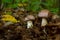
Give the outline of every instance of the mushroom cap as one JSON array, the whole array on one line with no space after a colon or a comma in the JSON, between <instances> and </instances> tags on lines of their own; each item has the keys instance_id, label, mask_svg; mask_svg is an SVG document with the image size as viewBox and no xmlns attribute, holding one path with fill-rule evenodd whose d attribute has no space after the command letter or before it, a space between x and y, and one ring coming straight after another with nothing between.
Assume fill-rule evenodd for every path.
<instances>
[{"instance_id":1,"label":"mushroom cap","mask_svg":"<svg viewBox=\"0 0 60 40\"><path fill-rule=\"evenodd\" d=\"M33 15L29 15L25 17L25 21L32 20L36 19L35 18Z\"/></svg>"},{"instance_id":2,"label":"mushroom cap","mask_svg":"<svg viewBox=\"0 0 60 40\"><path fill-rule=\"evenodd\" d=\"M44 9L46 10L41 10L38 15L40 17L45 17L45 18L49 17L49 12L50 14L49 10Z\"/></svg>"}]
</instances>

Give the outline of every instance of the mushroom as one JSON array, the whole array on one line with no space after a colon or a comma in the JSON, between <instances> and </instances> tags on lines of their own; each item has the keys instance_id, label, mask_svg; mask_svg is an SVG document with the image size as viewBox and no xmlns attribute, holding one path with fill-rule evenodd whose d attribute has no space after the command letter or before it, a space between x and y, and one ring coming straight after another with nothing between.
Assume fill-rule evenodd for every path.
<instances>
[{"instance_id":1,"label":"mushroom","mask_svg":"<svg viewBox=\"0 0 60 40\"><path fill-rule=\"evenodd\" d=\"M38 17L42 18L42 21L41 26L46 26L48 22L47 22L46 18L50 17L51 15L49 11L50 10L48 10L44 9L46 10L41 10L38 15Z\"/></svg>"},{"instance_id":2,"label":"mushroom","mask_svg":"<svg viewBox=\"0 0 60 40\"><path fill-rule=\"evenodd\" d=\"M60 22L60 16L56 15L53 15L52 18L52 22L55 23Z\"/></svg>"},{"instance_id":3,"label":"mushroom","mask_svg":"<svg viewBox=\"0 0 60 40\"><path fill-rule=\"evenodd\" d=\"M32 15L29 15L25 17L25 21L27 21L27 28L32 28L33 26L33 22L32 21L36 18Z\"/></svg>"},{"instance_id":4,"label":"mushroom","mask_svg":"<svg viewBox=\"0 0 60 40\"><path fill-rule=\"evenodd\" d=\"M54 20L60 17L57 15L53 15L52 18Z\"/></svg>"},{"instance_id":5,"label":"mushroom","mask_svg":"<svg viewBox=\"0 0 60 40\"><path fill-rule=\"evenodd\" d=\"M46 18L49 18L51 15L49 11L50 10L48 10L44 9L46 10L41 10L38 15L38 17L42 18L41 27L44 27L43 30L44 33L47 34L45 26L46 26L48 22L47 22Z\"/></svg>"}]
</instances>

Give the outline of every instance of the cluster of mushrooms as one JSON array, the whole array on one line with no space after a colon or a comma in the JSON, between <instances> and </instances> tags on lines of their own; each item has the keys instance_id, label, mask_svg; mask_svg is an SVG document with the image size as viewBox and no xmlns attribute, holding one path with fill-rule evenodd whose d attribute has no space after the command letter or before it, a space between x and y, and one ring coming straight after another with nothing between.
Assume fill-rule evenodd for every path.
<instances>
[{"instance_id":1,"label":"cluster of mushrooms","mask_svg":"<svg viewBox=\"0 0 60 40\"><path fill-rule=\"evenodd\" d=\"M53 21L57 21L57 19L59 19L60 17L58 15L53 14L49 10L46 9L42 10L38 13L37 17L34 16L32 15L27 15L24 20L26 23L27 26L26 25L27 29L32 28L34 27L34 20L36 20L36 18L38 18L38 21L40 20L40 23L39 26L41 26L39 28L41 27L41 28L44 28L42 30L46 36L48 33L47 33L47 27L49 27L49 26L52 27L52 26L56 26L56 25L59 26L60 25L60 22L53 22ZM38 22L37 23L38 23Z\"/></svg>"},{"instance_id":2,"label":"cluster of mushrooms","mask_svg":"<svg viewBox=\"0 0 60 40\"><path fill-rule=\"evenodd\" d=\"M42 19L41 23L41 27L43 27L47 25L48 25L48 20L46 19L48 19L51 21L52 18L53 20L56 20L54 19L59 18L59 16L51 14L49 10L43 9L45 10L41 10L38 14L37 16L40 18L42 18L41 21ZM35 20L35 17L33 15L29 15L27 16L26 16L24 20L27 22L27 28L32 28L33 26L33 20ZM50 20L49 18L51 18Z\"/></svg>"}]
</instances>

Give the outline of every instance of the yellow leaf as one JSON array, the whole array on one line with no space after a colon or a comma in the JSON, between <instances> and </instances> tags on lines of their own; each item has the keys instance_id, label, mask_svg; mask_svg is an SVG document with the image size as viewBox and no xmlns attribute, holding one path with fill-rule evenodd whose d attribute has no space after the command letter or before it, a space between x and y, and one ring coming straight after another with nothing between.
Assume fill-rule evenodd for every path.
<instances>
[{"instance_id":1,"label":"yellow leaf","mask_svg":"<svg viewBox=\"0 0 60 40\"><path fill-rule=\"evenodd\" d=\"M7 21L9 21L14 23L19 22L21 21L19 21L16 19L14 19L16 18L10 15L1 15L4 17L0 20Z\"/></svg>"},{"instance_id":2,"label":"yellow leaf","mask_svg":"<svg viewBox=\"0 0 60 40\"><path fill-rule=\"evenodd\" d=\"M17 5L19 6L23 6L23 4L21 3L19 4Z\"/></svg>"},{"instance_id":3,"label":"yellow leaf","mask_svg":"<svg viewBox=\"0 0 60 40\"><path fill-rule=\"evenodd\" d=\"M20 6L27 6L27 4L25 3L22 4L21 2L20 4L17 5Z\"/></svg>"}]
</instances>

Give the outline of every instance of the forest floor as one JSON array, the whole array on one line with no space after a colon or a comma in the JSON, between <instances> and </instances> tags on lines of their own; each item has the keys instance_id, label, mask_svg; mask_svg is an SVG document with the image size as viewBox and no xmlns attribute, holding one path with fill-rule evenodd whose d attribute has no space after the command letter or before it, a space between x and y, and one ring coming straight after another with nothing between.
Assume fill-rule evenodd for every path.
<instances>
[{"instance_id":1,"label":"forest floor","mask_svg":"<svg viewBox=\"0 0 60 40\"><path fill-rule=\"evenodd\" d=\"M7 22L0 20L0 40L60 40L60 18L58 18L54 20L51 18L47 18L48 22L48 24L46 26L42 27L41 26L41 18L37 17L37 14L34 14L34 12L30 12L22 11L17 10L19 11L15 10L14 9L13 14L10 15L14 16L17 20L20 20L20 22L14 23L9 25L5 25ZM35 25L31 28L27 28L27 26L25 25L27 25L25 21L24 22L24 18L28 15L33 15L37 18L34 20L33 21L33 25ZM0 19L2 19L2 16L6 14L1 11L0 12ZM45 27L45 31L44 29ZM11 18L11 20L12 20L12 19ZM43 32L43 30L44 30L44 31ZM45 34L45 32L46 32L46 33Z\"/></svg>"}]
</instances>

